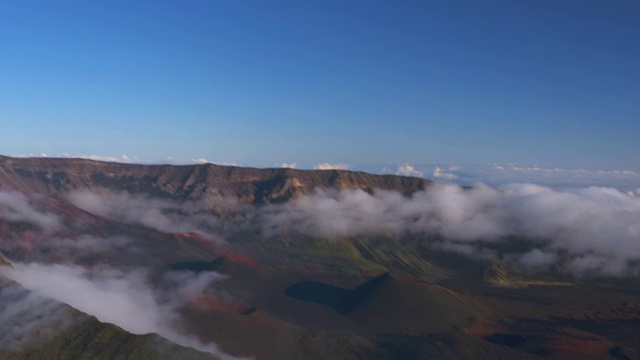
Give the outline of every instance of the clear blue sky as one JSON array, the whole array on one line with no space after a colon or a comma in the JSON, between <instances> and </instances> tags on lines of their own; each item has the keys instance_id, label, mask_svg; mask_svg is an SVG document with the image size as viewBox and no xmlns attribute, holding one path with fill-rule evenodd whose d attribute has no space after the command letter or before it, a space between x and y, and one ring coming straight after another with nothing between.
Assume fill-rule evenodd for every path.
<instances>
[{"instance_id":1,"label":"clear blue sky","mask_svg":"<svg viewBox=\"0 0 640 360\"><path fill-rule=\"evenodd\" d=\"M195 158L267 167L282 162L313 164L326 161L353 164L382 163L447 163L451 164L512 163L551 166L603 168L637 168L640 151L640 2L635 0L603 1L576 0L362 1L323 0L295 1L204 0L200 1L1 1L0 5L0 154L62 153L112 155L126 154L148 159Z\"/></svg>"}]
</instances>

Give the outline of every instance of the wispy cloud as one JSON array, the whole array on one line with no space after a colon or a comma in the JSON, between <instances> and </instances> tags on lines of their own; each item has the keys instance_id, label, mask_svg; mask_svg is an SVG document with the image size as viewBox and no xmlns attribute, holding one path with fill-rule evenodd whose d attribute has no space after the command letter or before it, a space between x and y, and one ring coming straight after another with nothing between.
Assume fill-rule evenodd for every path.
<instances>
[{"instance_id":1,"label":"wispy cloud","mask_svg":"<svg viewBox=\"0 0 640 360\"><path fill-rule=\"evenodd\" d=\"M211 285L227 277L212 271L200 272L159 270L143 258L137 260L133 266L122 253L125 246L128 254L139 250L137 240L122 235L102 238L83 232L84 226L71 225L63 215L56 215L47 205L47 199L41 196L29 196L18 193L0 192L0 220L12 226L19 225L0 241L0 249L5 254L11 254L12 266L0 266L0 319L4 325L21 320L22 326L6 332L0 326L0 334L5 334L0 346L13 347L21 345L19 338L45 323L38 319L50 319L59 306L45 298L69 305L102 321L115 324L130 332L138 334L156 333L175 343L215 354L225 359L233 359L220 351L215 344L202 342L184 330L180 309L199 295L213 291ZM202 212L205 203L196 204L164 201L124 194L103 194L76 193L68 196L82 206L103 217L119 219L123 222L156 228L162 231L199 231L198 227L186 219L190 211ZM21 304L1 300L5 295L4 278L9 278L29 290L35 295L23 294ZM101 256L101 261L87 263L83 258ZM28 224L35 228L26 230L24 224ZM186 211L176 214L175 209ZM192 214L194 219L198 219L198 214ZM26 313L26 306L32 316Z\"/></svg>"},{"instance_id":2,"label":"wispy cloud","mask_svg":"<svg viewBox=\"0 0 640 360\"><path fill-rule=\"evenodd\" d=\"M459 183L470 184L477 181L484 182L494 185L502 185L517 182L529 182L557 188L574 188L590 186L599 186L614 187L625 192L632 191L637 188L640 183L640 172L630 169L611 169L607 170L597 169L546 167L535 165L526 166L513 164L495 164L488 166L466 166L464 172L455 172L459 176L455 181Z\"/></svg>"},{"instance_id":3,"label":"wispy cloud","mask_svg":"<svg viewBox=\"0 0 640 360\"><path fill-rule=\"evenodd\" d=\"M381 233L392 234L397 237L414 234L443 236L449 249L465 249L489 253L493 245L509 240L510 236L519 236L531 239L544 239L540 247L527 253L515 253L507 255L526 266L549 267L552 263L567 272L577 274L593 273L611 275L621 275L639 271L634 263L640 260L640 200L614 189L595 187L561 191L530 184L514 184L497 189L481 185L466 190L455 185L438 184L408 198L394 192L378 191L372 194L357 190L343 191L318 190L311 195L288 204L270 206L262 215L265 234L298 231L324 237L347 236Z\"/></svg>"},{"instance_id":4,"label":"wispy cloud","mask_svg":"<svg viewBox=\"0 0 640 360\"><path fill-rule=\"evenodd\" d=\"M34 263L29 264L14 262L11 267L0 267L0 273L39 295L67 304L81 311L96 317L101 321L117 325L129 332L136 334L156 333L177 344L190 347L220 356L224 359L235 359L220 351L215 344L202 342L196 338L177 330L181 328L179 308L185 305L189 296L204 294L212 283L226 278L214 272L206 272L197 274L189 272L181 272L180 283L172 283L171 291L161 292L162 287L152 286L148 283L148 275L144 269L125 271L103 266L90 268L66 265L46 265Z\"/></svg>"},{"instance_id":5,"label":"wispy cloud","mask_svg":"<svg viewBox=\"0 0 640 360\"><path fill-rule=\"evenodd\" d=\"M52 158L85 159L97 161L130 164L166 164L179 165L202 164L213 164L214 162L206 158L202 157L182 159L171 157L160 159L141 158L141 157L124 154L119 156L107 155L89 154L63 153L58 155L54 155L45 153L37 153L35 154L24 154L12 155L13 157L22 158ZM236 162L215 162L215 163L220 165L231 166L239 166Z\"/></svg>"},{"instance_id":6,"label":"wispy cloud","mask_svg":"<svg viewBox=\"0 0 640 360\"><path fill-rule=\"evenodd\" d=\"M451 172L447 172L443 169L440 167L436 167L432 173L433 177L441 179L446 179L450 180L454 179L458 178L456 177L458 176Z\"/></svg>"},{"instance_id":7,"label":"wispy cloud","mask_svg":"<svg viewBox=\"0 0 640 360\"><path fill-rule=\"evenodd\" d=\"M287 162L276 165L281 168L288 168L295 169L297 168L297 164L295 163L285 163Z\"/></svg>"},{"instance_id":8,"label":"wispy cloud","mask_svg":"<svg viewBox=\"0 0 640 360\"><path fill-rule=\"evenodd\" d=\"M526 166L511 164L502 165L495 163L489 167L492 170L508 172L525 173L533 174L537 173L541 173L561 175L567 175L572 174L578 176L596 176L600 175L605 176L640 176L640 173L636 171L627 169L613 170L595 170L580 168L543 167L536 165Z\"/></svg>"},{"instance_id":9,"label":"wispy cloud","mask_svg":"<svg viewBox=\"0 0 640 360\"><path fill-rule=\"evenodd\" d=\"M131 156L124 154L117 156L110 156L86 154L73 154L65 153L60 157L69 158L80 158L93 160L100 161L110 162L129 163L143 163L143 160L136 156Z\"/></svg>"},{"instance_id":10,"label":"wispy cloud","mask_svg":"<svg viewBox=\"0 0 640 360\"><path fill-rule=\"evenodd\" d=\"M0 277L0 351L10 351L17 350L29 344L35 344L48 339L57 332L65 329L67 324L64 320L68 315L64 310L64 305L60 303L38 295L21 287L16 283Z\"/></svg>"},{"instance_id":11,"label":"wispy cloud","mask_svg":"<svg viewBox=\"0 0 640 360\"><path fill-rule=\"evenodd\" d=\"M214 201L207 199L200 201L176 201L154 198L144 195L131 194L127 192L114 192L106 191L77 191L66 194L64 198L72 204L79 208L99 216L125 223L145 226L162 232L173 233L196 231L207 234L210 229L218 224L218 220L209 213L211 206L232 206L232 202L218 200Z\"/></svg>"},{"instance_id":12,"label":"wispy cloud","mask_svg":"<svg viewBox=\"0 0 640 360\"><path fill-rule=\"evenodd\" d=\"M337 163L333 164L326 162L318 164L317 165L313 167L313 169L318 170L347 170L351 167L347 164L341 163Z\"/></svg>"},{"instance_id":13,"label":"wispy cloud","mask_svg":"<svg viewBox=\"0 0 640 360\"><path fill-rule=\"evenodd\" d=\"M12 221L29 223L47 231L59 229L61 226L60 220L58 216L45 210L38 204L40 197L36 195L32 196L28 196L21 193L13 192L0 192L0 219Z\"/></svg>"}]
</instances>

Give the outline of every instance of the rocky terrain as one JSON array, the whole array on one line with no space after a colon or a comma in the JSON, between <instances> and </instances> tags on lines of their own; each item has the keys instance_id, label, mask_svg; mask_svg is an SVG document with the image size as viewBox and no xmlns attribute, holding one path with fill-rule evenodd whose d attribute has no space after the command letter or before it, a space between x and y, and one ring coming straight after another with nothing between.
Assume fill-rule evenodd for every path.
<instances>
[{"instance_id":1,"label":"rocky terrain","mask_svg":"<svg viewBox=\"0 0 640 360\"><path fill-rule=\"evenodd\" d=\"M331 170L313 171L285 168L263 169L223 166L211 164L178 166L170 165L141 165L101 162L83 159L28 158L12 158L0 156L0 183L5 188L29 193L33 192L52 196L56 196L71 191L100 189L120 190L180 200L192 200L207 199L211 201L225 199L236 199L242 202L258 204L273 202L282 202L305 194L317 187L326 187L334 189L361 189L367 191L378 189L393 190L408 194L423 189L431 184L431 181L417 178L388 175L382 176L343 170Z\"/></svg>"},{"instance_id":2,"label":"rocky terrain","mask_svg":"<svg viewBox=\"0 0 640 360\"><path fill-rule=\"evenodd\" d=\"M559 271L529 272L508 256L475 256L446 249L439 233L397 232L394 227L378 227L380 220L365 223L364 231L354 231L372 207L362 205L362 197L385 190L380 197L394 204L435 185L431 181L408 177L375 175L339 170L316 171L242 168L208 164L188 166L118 164L78 159L0 158L0 359L222 359L241 358L272 359L640 359L640 293L633 277L579 277ZM538 241L510 237L506 242L487 241L497 254L537 245ZM301 216L309 209L325 211L317 224ZM347 211L331 208L338 201L345 203ZM356 216L353 222L340 225L341 218ZM394 215L380 209L383 219Z\"/></svg>"}]
</instances>

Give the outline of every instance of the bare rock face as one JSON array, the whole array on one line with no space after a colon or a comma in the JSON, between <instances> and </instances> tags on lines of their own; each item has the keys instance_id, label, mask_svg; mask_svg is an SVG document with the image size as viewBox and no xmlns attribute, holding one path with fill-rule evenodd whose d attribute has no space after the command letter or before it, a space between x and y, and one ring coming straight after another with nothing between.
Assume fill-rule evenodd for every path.
<instances>
[{"instance_id":1,"label":"bare rock face","mask_svg":"<svg viewBox=\"0 0 640 360\"><path fill-rule=\"evenodd\" d=\"M317 187L336 189L360 189L366 191L377 189L393 190L406 194L421 190L430 185L432 181L419 178L390 175L374 175L366 173L342 170L302 170L279 168L263 169L228 166L220 166L211 164L178 166L172 165L142 165L102 162L84 159L30 158L13 158L0 156L0 189L7 189L28 193L39 193L52 196L75 190L96 190L101 188L118 191L126 191L170 198L195 200L204 199L232 199L247 203L259 204L285 201L307 193Z\"/></svg>"}]
</instances>

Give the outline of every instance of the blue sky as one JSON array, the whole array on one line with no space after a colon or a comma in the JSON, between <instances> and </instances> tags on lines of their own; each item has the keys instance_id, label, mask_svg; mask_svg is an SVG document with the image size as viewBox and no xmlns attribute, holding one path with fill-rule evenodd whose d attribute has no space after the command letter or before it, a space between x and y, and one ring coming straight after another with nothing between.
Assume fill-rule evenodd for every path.
<instances>
[{"instance_id":1,"label":"blue sky","mask_svg":"<svg viewBox=\"0 0 640 360\"><path fill-rule=\"evenodd\" d=\"M432 164L461 165L522 164L529 166L614 170L639 169L640 92L640 3L634 0L606 1L574 0L521 1L499 0L473 1L237 1L24 1L2 1L0 16L0 153L8 155L43 154L125 155L154 160L206 158L212 162L263 167L286 162L308 167L325 162L366 168L365 164Z\"/></svg>"}]
</instances>

